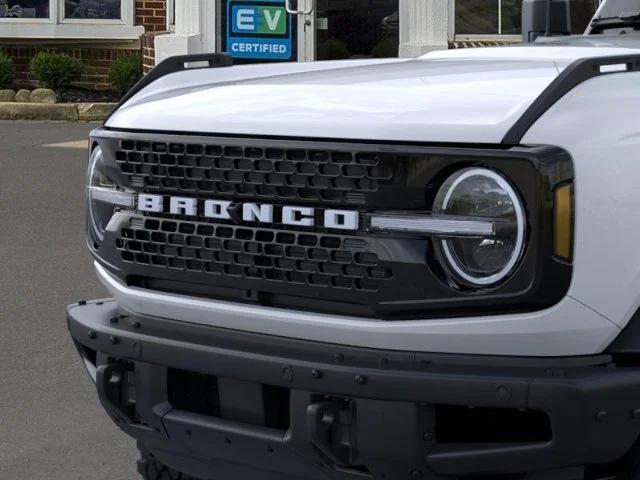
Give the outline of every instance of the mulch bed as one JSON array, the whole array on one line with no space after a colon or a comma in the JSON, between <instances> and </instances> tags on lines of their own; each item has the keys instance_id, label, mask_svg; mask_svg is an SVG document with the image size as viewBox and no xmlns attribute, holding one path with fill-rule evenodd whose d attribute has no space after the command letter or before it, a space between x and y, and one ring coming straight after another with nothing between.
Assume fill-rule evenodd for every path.
<instances>
[{"instance_id":1,"label":"mulch bed","mask_svg":"<svg viewBox=\"0 0 640 480\"><path fill-rule=\"evenodd\" d=\"M59 103L117 103L122 97L120 94L114 91L100 91L88 90L73 87L71 88L67 88L63 93L58 92Z\"/></svg>"}]
</instances>

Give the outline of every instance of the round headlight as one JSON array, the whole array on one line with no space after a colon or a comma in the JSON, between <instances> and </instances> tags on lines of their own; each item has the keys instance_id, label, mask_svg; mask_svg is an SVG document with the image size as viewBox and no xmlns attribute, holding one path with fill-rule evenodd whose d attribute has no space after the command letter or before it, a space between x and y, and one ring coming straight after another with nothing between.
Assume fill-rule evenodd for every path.
<instances>
[{"instance_id":1,"label":"round headlight","mask_svg":"<svg viewBox=\"0 0 640 480\"><path fill-rule=\"evenodd\" d=\"M109 222L119 207L131 206L132 200L132 195L118 188L115 183L111 180L107 174L102 151L99 146L92 151L89 161L87 180L88 221L91 235L99 242L103 241L104 233Z\"/></svg>"},{"instance_id":2,"label":"round headlight","mask_svg":"<svg viewBox=\"0 0 640 480\"><path fill-rule=\"evenodd\" d=\"M482 237L453 237L436 240L436 248L444 268L457 282L474 287L491 286L504 280L515 270L524 251L526 227L525 211L519 195L506 179L494 171L482 168L467 168L459 171L447 179L440 189L435 200L434 211L436 215L454 216L473 220L480 218L493 222L495 226L493 235Z\"/></svg>"}]
</instances>

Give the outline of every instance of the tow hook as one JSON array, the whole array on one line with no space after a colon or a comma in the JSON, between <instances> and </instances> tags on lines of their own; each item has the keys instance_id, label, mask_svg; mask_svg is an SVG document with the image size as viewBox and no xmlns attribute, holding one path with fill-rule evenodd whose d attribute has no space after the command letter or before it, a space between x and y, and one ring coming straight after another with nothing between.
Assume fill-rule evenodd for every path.
<instances>
[{"instance_id":1,"label":"tow hook","mask_svg":"<svg viewBox=\"0 0 640 480\"><path fill-rule=\"evenodd\" d=\"M356 465L354 441L355 437L355 403L349 400L337 399L330 399L311 404L307 409L307 420L308 430L313 443L328 459L336 465L344 467L350 467Z\"/></svg>"},{"instance_id":2,"label":"tow hook","mask_svg":"<svg viewBox=\"0 0 640 480\"><path fill-rule=\"evenodd\" d=\"M353 399L322 396L316 396L307 408L307 425L310 438L317 451L337 469L361 474L366 472L374 478L413 479L433 480L442 478L430 472L426 463L425 454L433 447L434 409L431 405L408 402L401 403L359 398Z\"/></svg>"},{"instance_id":3,"label":"tow hook","mask_svg":"<svg viewBox=\"0 0 640 480\"><path fill-rule=\"evenodd\" d=\"M99 366L96 370L96 382L99 398L103 406L110 414L116 422L124 422L128 424L134 423L133 415L121 408L129 402L124 396L125 392L123 390L124 381L127 373L126 366L121 363L111 363Z\"/></svg>"}]
</instances>

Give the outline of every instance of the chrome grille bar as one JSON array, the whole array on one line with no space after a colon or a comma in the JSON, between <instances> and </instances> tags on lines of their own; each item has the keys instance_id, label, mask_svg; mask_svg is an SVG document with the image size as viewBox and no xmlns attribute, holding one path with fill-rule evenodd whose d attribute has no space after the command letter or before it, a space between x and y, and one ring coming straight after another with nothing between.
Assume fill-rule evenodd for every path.
<instances>
[{"instance_id":1,"label":"chrome grille bar","mask_svg":"<svg viewBox=\"0 0 640 480\"><path fill-rule=\"evenodd\" d=\"M495 235L495 223L489 220L461 218L446 216L420 216L375 214L371 216L371 231L376 232L399 232L415 234L424 234L444 236L485 237Z\"/></svg>"}]
</instances>

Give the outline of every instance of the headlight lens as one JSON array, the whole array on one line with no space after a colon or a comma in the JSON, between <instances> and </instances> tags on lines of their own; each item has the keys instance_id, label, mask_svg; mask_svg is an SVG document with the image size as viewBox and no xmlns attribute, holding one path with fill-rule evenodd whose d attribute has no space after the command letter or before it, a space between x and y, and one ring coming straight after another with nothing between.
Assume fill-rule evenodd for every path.
<instances>
[{"instance_id":1,"label":"headlight lens","mask_svg":"<svg viewBox=\"0 0 640 480\"><path fill-rule=\"evenodd\" d=\"M115 182L108 176L102 151L99 146L92 151L89 161L87 181L88 223L89 221L90 234L99 242L103 241L105 231L109 222L117 210L121 207L133 207L133 194L125 191L117 186Z\"/></svg>"},{"instance_id":2,"label":"headlight lens","mask_svg":"<svg viewBox=\"0 0 640 480\"><path fill-rule=\"evenodd\" d=\"M470 218L482 218L494 222L495 228L494 235L482 237L454 237L436 240L436 248L444 268L457 282L474 287L491 286L504 280L514 271L524 251L526 227L525 212L519 195L506 179L494 171L482 168L469 168L458 171L443 184L436 197L434 208L434 214Z\"/></svg>"}]
</instances>

